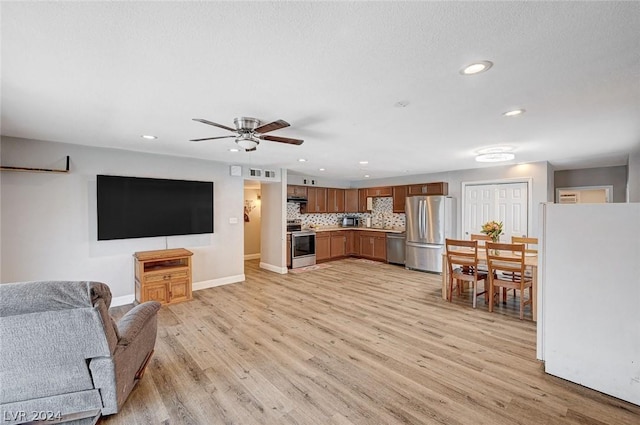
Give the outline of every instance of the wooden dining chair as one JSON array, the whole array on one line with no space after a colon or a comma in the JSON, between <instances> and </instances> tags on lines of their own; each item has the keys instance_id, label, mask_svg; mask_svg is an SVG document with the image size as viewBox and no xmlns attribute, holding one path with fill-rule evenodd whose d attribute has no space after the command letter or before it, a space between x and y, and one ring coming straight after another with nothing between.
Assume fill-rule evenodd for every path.
<instances>
[{"instance_id":1,"label":"wooden dining chair","mask_svg":"<svg viewBox=\"0 0 640 425\"><path fill-rule=\"evenodd\" d=\"M537 253L538 238L532 237L522 237L512 236L511 243L516 244L524 244L526 253ZM535 244L535 248L531 247Z\"/></svg>"},{"instance_id":2,"label":"wooden dining chair","mask_svg":"<svg viewBox=\"0 0 640 425\"><path fill-rule=\"evenodd\" d=\"M486 241L492 241L491 237L487 235L483 234L471 234L469 238L473 241L479 241L479 246L481 246L485 245Z\"/></svg>"},{"instance_id":3,"label":"wooden dining chair","mask_svg":"<svg viewBox=\"0 0 640 425\"><path fill-rule=\"evenodd\" d=\"M476 300L477 296L485 294L486 299L487 287L486 281L488 273L478 270L478 242L461 240L446 239L446 251L449 274L447 300L452 302L453 286L453 281L457 279L457 286L459 296L460 294L460 287L462 282L471 282L473 291L473 308L476 308ZM484 291L479 292L477 287L478 281L483 281Z\"/></svg>"},{"instance_id":4,"label":"wooden dining chair","mask_svg":"<svg viewBox=\"0 0 640 425\"><path fill-rule=\"evenodd\" d=\"M489 270L489 311L493 312L494 301L496 293L496 289L502 288L507 290L512 289L520 291L520 319L524 319L524 306L532 303L532 277L525 274L525 248L523 244L511 244L487 242L486 247L487 263ZM528 298L525 302L524 295L525 289L528 289Z\"/></svg>"}]
</instances>

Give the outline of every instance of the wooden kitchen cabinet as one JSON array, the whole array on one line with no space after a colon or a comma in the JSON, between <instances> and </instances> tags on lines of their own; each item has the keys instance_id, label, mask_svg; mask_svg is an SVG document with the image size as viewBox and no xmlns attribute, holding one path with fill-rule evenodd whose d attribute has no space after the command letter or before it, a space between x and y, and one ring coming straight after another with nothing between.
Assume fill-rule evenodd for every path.
<instances>
[{"instance_id":1,"label":"wooden kitchen cabinet","mask_svg":"<svg viewBox=\"0 0 640 425\"><path fill-rule=\"evenodd\" d=\"M345 200L344 213L355 213L359 212L359 202L358 189L345 189Z\"/></svg>"},{"instance_id":2,"label":"wooden kitchen cabinet","mask_svg":"<svg viewBox=\"0 0 640 425\"><path fill-rule=\"evenodd\" d=\"M301 198L306 198L307 196L307 187L305 186L293 185L287 185L287 195L292 197Z\"/></svg>"},{"instance_id":3,"label":"wooden kitchen cabinet","mask_svg":"<svg viewBox=\"0 0 640 425\"><path fill-rule=\"evenodd\" d=\"M192 252L181 248L177 249L146 251L134 253L135 293L136 302L141 303L148 301L157 301L163 304L172 304L192 299L192 284L191 261Z\"/></svg>"},{"instance_id":4,"label":"wooden kitchen cabinet","mask_svg":"<svg viewBox=\"0 0 640 425\"><path fill-rule=\"evenodd\" d=\"M407 195L407 186L395 186L392 188L393 202L393 213L405 213L405 202Z\"/></svg>"},{"instance_id":5,"label":"wooden kitchen cabinet","mask_svg":"<svg viewBox=\"0 0 640 425\"><path fill-rule=\"evenodd\" d=\"M381 187L367 188L366 191L366 196L369 197L391 197L392 195L392 187L388 186L390 187Z\"/></svg>"},{"instance_id":6,"label":"wooden kitchen cabinet","mask_svg":"<svg viewBox=\"0 0 640 425\"><path fill-rule=\"evenodd\" d=\"M350 230L348 231L342 231L345 235L346 241L346 254L350 256L351 255L357 255L358 253L355 235L356 231Z\"/></svg>"},{"instance_id":7,"label":"wooden kitchen cabinet","mask_svg":"<svg viewBox=\"0 0 640 425\"><path fill-rule=\"evenodd\" d=\"M448 182L437 182L435 183L414 184L408 186L407 196L424 195L448 195Z\"/></svg>"},{"instance_id":8,"label":"wooden kitchen cabinet","mask_svg":"<svg viewBox=\"0 0 640 425\"><path fill-rule=\"evenodd\" d=\"M386 261L386 234L382 232L373 232L361 231L359 235L359 242L360 250L359 255L362 257L374 260L382 261Z\"/></svg>"},{"instance_id":9,"label":"wooden kitchen cabinet","mask_svg":"<svg viewBox=\"0 0 640 425\"><path fill-rule=\"evenodd\" d=\"M327 261L331 259L331 238L330 232L316 232L316 262Z\"/></svg>"},{"instance_id":10,"label":"wooden kitchen cabinet","mask_svg":"<svg viewBox=\"0 0 640 425\"><path fill-rule=\"evenodd\" d=\"M345 212L345 189L327 188L327 213L338 213Z\"/></svg>"},{"instance_id":11,"label":"wooden kitchen cabinet","mask_svg":"<svg viewBox=\"0 0 640 425\"><path fill-rule=\"evenodd\" d=\"M327 188L311 187L307 187L307 195L308 201L306 205L306 213L327 213Z\"/></svg>"},{"instance_id":12,"label":"wooden kitchen cabinet","mask_svg":"<svg viewBox=\"0 0 640 425\"><path fill-rule=\"evenodd\" d=\"M330 237L330 257L333 259L345 257L347 254L347 244L346 231L332 231Z\"/></svg>"},{"instance_id":13,"label":"wooden kitchen cabinet","mask_svg":"<svg viewBox=\"0 0 640 425\"><path fill-rule=\"evenodd\" d=\"M358 204L358 212L362 212L364 213L368 212L367 207L367 189L358 189L358 199L359 197Z\"/></svg>"}]
</instances>

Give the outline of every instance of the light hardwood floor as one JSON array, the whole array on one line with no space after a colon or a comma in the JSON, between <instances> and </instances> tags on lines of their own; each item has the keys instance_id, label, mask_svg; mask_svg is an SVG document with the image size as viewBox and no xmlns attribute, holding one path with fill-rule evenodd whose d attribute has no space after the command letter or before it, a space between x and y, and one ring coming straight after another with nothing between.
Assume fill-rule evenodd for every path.
<instances>
[{"instance_id":1,"label":"light hardwood floor","mask_svg":"<svg viewBox=\"0 0 640 425\"><path fill-rule=\"evenodd\" d=\"M246 282L194 292L194 301L161 308L155 354L142 381L132 393L120 414L101 419L102 424L445 424L640 424L640 407L619 400L544 373L542 364L535 359L535 323L518 319L515 307L502 308L502 313L488 313L481 300L476 311L465 300L450 304L440 298L440 276L406 270L397 266L346 259L330 263L330 267L306 273L281 275L258 269L258 260L246 261ZM131 307L113 309L114 316L120 316Z\"/></svg>"}]
</instances>

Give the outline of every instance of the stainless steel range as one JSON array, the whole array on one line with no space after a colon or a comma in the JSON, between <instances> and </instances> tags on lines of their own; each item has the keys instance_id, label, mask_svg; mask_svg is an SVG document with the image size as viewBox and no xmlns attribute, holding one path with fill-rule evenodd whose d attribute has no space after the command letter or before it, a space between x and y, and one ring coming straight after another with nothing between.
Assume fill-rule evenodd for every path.
<instances>
[{"instance_id":1,"label":"stainless steel range","mask_svg":"<svg viewBox=\"0 0 640 425\"><path fill-rule=\"evenodd\" d=\"M315 231L309 230L302 230L301 220L287 220L287 232L291 232L291 267L294 268L303 267L316 264Z\"/></svg>"}]
</instances>

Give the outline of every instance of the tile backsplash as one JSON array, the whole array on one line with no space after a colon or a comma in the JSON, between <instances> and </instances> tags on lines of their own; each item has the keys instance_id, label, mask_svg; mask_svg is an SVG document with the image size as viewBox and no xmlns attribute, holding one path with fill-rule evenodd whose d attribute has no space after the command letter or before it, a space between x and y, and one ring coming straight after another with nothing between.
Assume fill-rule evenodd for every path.
<instances>
[{"instance_id":1,"label":"tile backsplash","mask_svg":"<svg viewBox=\"0 0 640 425\"><path fill-rule=\"evenodd\" d=\"M315 226L336 226L341 224L341 218L345 215L350 215L360 217L363 222L366 217L371 217L373 227L384 227L405 228L405 213L393 213L393 199L389 197L373 198L372 212L368 213L332 213L300 214L300 204L291 202L287 203L287 219L301 219L303 227L307 227L312 224Z\"/></svg>"}]
</instances>

